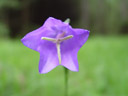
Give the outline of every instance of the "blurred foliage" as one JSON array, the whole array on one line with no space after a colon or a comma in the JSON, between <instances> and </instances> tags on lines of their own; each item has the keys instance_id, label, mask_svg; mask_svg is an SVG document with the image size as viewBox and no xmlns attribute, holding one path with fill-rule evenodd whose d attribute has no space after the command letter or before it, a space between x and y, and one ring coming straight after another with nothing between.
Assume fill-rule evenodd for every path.
<instances>
[{"instance_id":1,"label":"blurred foliage","mask_svg":"<svg viewBox=\"0 0 128 96\"><path fill-rule=\"evenodd\" d=\"M53 0L5 0L0 0L0 19L1 23L4 23L8 27L9 33L8 35L12 37L22 36L31 31L34 30L33 25L37 26L41 26L46 19L51 16L52 16L59 19L64 20L67 18L71 18L71 24L75 27L82 27L90 30L92 35L93 34L105 34L103 35L110 34L124 34L128 33L128 10L127 12L128 6L128 0ZM0 30L0 35L2 36L3 32L2 34Z\"/></svg>"},{"instance_id":2,"label":"blurred foliage","mask_svg":"<svg viewBox=\"0 0 128 96\"><path fill-rule=\"evenodd\" d=\"M13 8L17 8L21 5L20 4L19 0L0 0L0 8L7 8L5 7Z\"/></svg>"},{"instance_id":3,"label":"blurred foliage","mask_svg":"<svg viewBox=\"0 0 128 96\"><path fill-rule=\"evenodd\" d=\"M128 23L128 11L127 12L128 6L127 7L128 3L128 0L82 0L83 4L82 3L83 8L82 6L83 11L82 12L82 16L81 20L82 22L81 26L83 26L91 30L93 32L91 33L98 34L96 33L101 34L121 34L128 33L128 28L125 28L123 27L126 26L128 27L128 24L127 25L126 22ZM86 3L86 7L85 5ZM86 27L87 26L89 27Z\"/></svg>"},{"instance_id":4,"label":"blurred foliage","mask_svg":"<svg viewBox=\"0 0 128 96\"><path fill-rule=\"evenodd\" d=\"M79 72L69 72L69 83L68 81L69 87L69 96L127 96L128 92L128 82L127 84L128 78L128 44L128 36L122 36L124 37L119 36L121 37L95 37L89 38L89 39L86 44L82 47L78 54L79 68ZM22 45L20 41L19 40L13 41L15 40L2 40L1 38L0 43L1 47L0 48L0 96L64 96L64 70L62 66L59 66L50 72L46 74L39 74L38 69L39 55L40 54Z\"/></svg>"},{"instance_id":5,"label":"blurred foliage","mask_svg":"<svg viewBox=\"0 0 128 96\"><path fill-rule=\"evenodd\" d=\"M8 28L6 24L0 22L0 35L6 37L7 37L9 32Z\"/></svg>"},{"instance_id":6,"label":"blurred foliage","mask_svg":"<svg viewBox=\"0 0 128 96\"><path fill-rule=\"evenodd\" d=\"M1 0L0 3L1 3L0 8L0 21L4 23L8 26L9 32L9 36L13 38L25 35L28 32L32 30L34 30L31 26L35 25L36 26L41 26L44 21L49 17L52 16L61 19L65 20L68 17L73 17L72 20L75 21L73 18L77 18L75 17L78 16L75 12L78 8L77 9L76 3L72 3L75 1L75 2L78 0L53 0L55 1L51 0L9 0L11 1L5 0ZM2 37L1 33L0 31L0 34Z\"/></svg>"}]
</instances>

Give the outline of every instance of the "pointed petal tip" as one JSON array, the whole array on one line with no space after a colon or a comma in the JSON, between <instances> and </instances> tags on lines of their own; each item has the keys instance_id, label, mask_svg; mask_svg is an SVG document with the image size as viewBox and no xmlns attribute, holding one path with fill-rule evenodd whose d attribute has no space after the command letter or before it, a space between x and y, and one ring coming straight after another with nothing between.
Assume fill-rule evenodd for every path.
<instances>
[{"instance_id":1,"label":"pointed petal tip","mask_svg":"<svg viewBox=\"0 0 128 96\"><path fill-rule=\"evenodd\" d=\"M21 43L26 46L24 42L25 41L24 37L19 41L23 42Z\"/></svg>"},{"instance_id":2,"label":"pointed petal tip","mask_svg":"<svg viewBox=\"0 0 128 96\"><path fill-rule=\"evenodd\" d=\"M75 67L74 65L74 67L70 67L65 65L61 65L63 66L69 70L75 72L79 72L79 67Z\"/></svg>"},{"instance_id":3,"label":"pointed petal tip","mask_svg":"<svg viewBox=\"0 0 128 96\"><path fill-rule=\"evenodd\" d=\"M40 71L39 69L39 74L45 74L49 72Z\"/></svg>"},{"instance_id":4,"label":"pointed petal tip","mask_svg":"<svg viewBox=\"0 0 128 96\"><path fill-rule=\"evenodd\" d=\"M54 68L51 70L50 71L46 71L46 70L39 70L39 74L45 74L48 73L53 70ZM69 70L74 72L79 72L79 68L76 68L76 69L70 69L69 68L64 66L66 68ZM61 65L61 64L58 64ZM62 66L63 66L63 65Z\"/></svg>"},{"instance_id":5,"label":"pointed petal tip","mask_svg":"<svg viewBox=\"0 0 128 96\"><path fill-rule=\"evenodd\" d=\"M51 71L52 70L49 71L44 69L40 69L39 67L39 74L45 74Z\"/></svg>"},{"instance_id":6,"label":"pointed petal tip","mask_svg":"<svg viewBox=\"0 0 128 96\"><path fill-rule=\"evenodd\" d=\"M48 73L58 66L59 65L61 64L56 65L54 68L49 69L51 70L44 69L46 68L42 69L39 69L39 74L44 74Z\"/></svg>"},{"instance_id":7,"label":"pointed petal tip","mask_svg":"<svg viewBox=\"0 0 128 96\"><path fill-rule=\"evenodd\" d=\"M56 20L56 18L52 17L48 17L46 21L49 20Z\"/></svg>"},{"instance_id":8,"label":"pointed petal tip","mask_svg":"<svg viewBox=\"0 0 128 96\"><path fill-rule=\"evenodd\" d=\"M88 37L90 33L90 32L88 29L87 31Z\"/></svg>"},{"instance_id":9,"label":"pointed petal tip","mask_svg":"<svg viewBox=\"0 0 128 96\"><path fill-rule=\"evenodd\" d=\"M77 72L79 72L79 68L74 69L76 70L72 70L72 71Z\"/></svg>"},{"instance_id":10,"label":"pointed petal tip","mask_svg":"<svg viewBox=\"0 0 128 96\"><path fill-rule=\"evenodd\" d=\"M20 41L23 43L24 42L24 38L23 37Z\"/></svg>"},{"instance_id":11,"label":"pointed petal tip","mask_svg":"<svg viewBox=\"0 0 128 96\"><path fill-rule=\"evenodd\" d=\"M90 32L91 31L87 30L88 34L90 34Z\"/></svg>"},{"instance_id":12,"label":"pointed petal tip","mask_svg":"<svg viewBox=\"0 0 128 96\"><path fill-rule=\"evenodd\" d=\"M76 68L76 69L70 69L68 68L70 70L74 72L79 72L79 69ZM67 67L66 67L67 68Z\"/></svg>"},{"instance_id":13,"label":"pointed petal tip","mask_svg":"<svg viewBox=\"0 0 128 96\"><path fill-rule=\"evenodd\" d=\"M85 29L83 30L89 34L90 32L90 30Z\"/></svg>"},{"instance_id":14,"label":"pointed petal tip","mask_svg":"<svg viewBox=\"0 0 128 96\"><path fill-rule=\"evenodd\" d=\"M41 74L45 74L51 71L59 65L60 64L56 64L56 62L51 63L49 63L53 61L47 60L46 61L46 62L41 60L40 58L39 68L38 66L39 72ZM44 61L45 56L43 59Z\"/></svg>"},{"instance_id":15,"label":"pointed petal tip","mask_svg":"<svg viewBox=\"0 0 128 96\"><path fill-rule=\"evenodd\" d=\"M56 19L53 17L48 17L48 19Z\"/></svg>"},{"instance_id":16,"label":"pointed petal tip","mask_svg":"<svg viewBox=\"0 0 128 96\"><path fill-rule=\"evenodd\" d=\"M76 70L70 70L74 72L79 72L79 69L74 69Z\"/></svg>"}]
</instances>

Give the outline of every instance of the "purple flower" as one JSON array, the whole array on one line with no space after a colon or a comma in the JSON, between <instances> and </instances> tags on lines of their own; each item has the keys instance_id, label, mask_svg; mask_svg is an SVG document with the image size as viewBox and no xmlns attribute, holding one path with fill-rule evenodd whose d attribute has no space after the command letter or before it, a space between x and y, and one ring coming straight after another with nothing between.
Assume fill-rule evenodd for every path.
<instances>
[{"instance_id":1,"label":"purple flower","mask_svg":"<svg viewBox=\"0 0 128 96\"><path fill-rule=\"evenodd\" d=\"M89 31L88 30L73 28L67 23L60 20L56 19L52 17L50 17L45 21L44 25L37 29L29 33L21 40L24 45L34 50L39 52L40 53L39 70L40 73L46 73L50 71L54 68L59 65L61 65L67 68L72 71L79 71L79 67L77 58L77 54L79 50L82 46L87 40L89 35Z\"/></svg>"}]
</instances>

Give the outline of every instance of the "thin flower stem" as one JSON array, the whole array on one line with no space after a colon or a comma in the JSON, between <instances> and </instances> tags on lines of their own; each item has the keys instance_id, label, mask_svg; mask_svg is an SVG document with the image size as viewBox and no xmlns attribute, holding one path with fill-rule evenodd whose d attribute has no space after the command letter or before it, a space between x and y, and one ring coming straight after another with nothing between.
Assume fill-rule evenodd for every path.
<instances>
[{"instance_id":1,"label":"thin flower stem","mask_svg":"<svg viewBox=\"0 0 128 96\"><path fill-rule=\"evenodd\" d=\"M68 69L64 67L65 73L65 96L68 96Z\"/></svg>"}]
</instances>

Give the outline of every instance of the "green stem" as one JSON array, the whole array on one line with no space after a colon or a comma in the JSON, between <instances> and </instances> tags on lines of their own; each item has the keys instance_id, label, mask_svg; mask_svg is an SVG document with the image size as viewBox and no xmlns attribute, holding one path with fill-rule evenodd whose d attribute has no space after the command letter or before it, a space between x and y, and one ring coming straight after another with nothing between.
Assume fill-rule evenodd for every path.
<instances>
[{"instance_id":1,"label":"green stem","mask_svg":"<svg viewBox=\"0 0 128 96\"><path fill-rule=\"evenodd\" d=\"M64 67L65 71L65 96L68 96L68 69Z\"/></svg>"}]
</instances>

